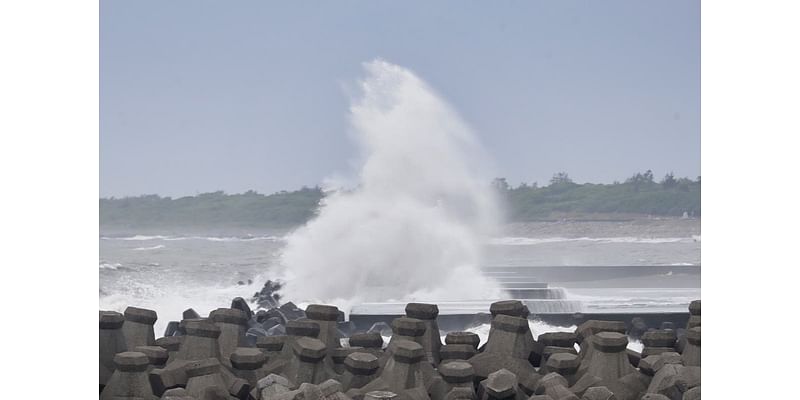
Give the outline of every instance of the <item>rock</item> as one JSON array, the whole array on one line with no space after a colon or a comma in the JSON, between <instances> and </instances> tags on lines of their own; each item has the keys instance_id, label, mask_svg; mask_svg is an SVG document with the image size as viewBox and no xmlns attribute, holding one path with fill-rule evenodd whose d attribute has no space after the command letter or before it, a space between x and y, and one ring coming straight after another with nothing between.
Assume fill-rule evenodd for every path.
<instances>
[{"instance_id":1,"label":"rock","mask_svg":"<svg viewBox=\"0 0 800 400\"><path fill-rule=\"evenodd\" d=\"M626 349L626 353L629 361L633 367L638 367L638 365L643 355L631 349Z\"/></svg>"},{"instance_id":2,"label":"rock","mask_svg":"<svg viewBox=\"0 0 800 400\"><path fill-rule=\"evenodd\" d=\"M264 285L260 291L255 293L251 301L255 302L261 308L267 309L279 307L280 305L279 301L281 297L279 291L283 285L280 282L268 280Z\"/></svg>"},{"instance_id":3,"label":"rock","mask_svg":"<svg viewBox=\"0 0 800 400\"><path fill-rule=\"evenodd\" d=\"M643 318L639 317L634 317L631 321L631 326L628 331L628 335L633 338L636 339L640 338L648 329L647 325Z\"/></svg>"},{"instance_id":4,"label":"rock","mask_svg":"<svg viewBox=\"0 0 800 400\"><path fill-rule=\"evenodd\" d=\"M279 309L288 320L294 320L302 318L306 318L306 313L302 309L298 308L295 304L291 302L287 302L279 307Z\"/></svg>"},{"instance_id":5,"label":"rock","mask_svg":"<svg viewBox=\"0 0 800 400\"><path fill-rule=\"evenodd\" d=\"M196 311L191 308L190 308L182 312L182 319L185 320L196 319L200 319L202 318Z\"/></svg>"},{"instance_id":6,"label":"rock","mask_svg":"<svg viewBox=\"0 0 800 400\"><path fill-rule=\"evenodd\" d=\"M378 333L383 336L391 336L392 334L392 329L387 323L383 322L377 322L372 325L368 331L368 333L374 333L372 332Z\"/></svg>"},{"instance_id":7,"label":"rock","mask_svg":"<svg viewBox=\"0 0 800 400\"><path fill-rule=\"evenodd\" d=\"M267 335L270 336L285 336L287 333L286 329L284 325L277 325L267 330Z\"/></svg>"},{"instance_id":8,"label":"rock","mask_svg":"<svg viewBox=\"0 0 800 400\"><path fill-rule=\"evenodd\" d=\"M165 329L164 335L165 337L174 336L179 336L184 334L185 333L181 331L180 327L180 323L177 321L169 321L166 328Z\"/></svg>"},{"instance_id":9,"label":"rock","mask_svg":"<svg viewBox=\"0 0 800 400\"><path fill-rule=\"evenodd\" d=\"M252 318L253 314L246 300L241 297L237 297L232 300L230 308L232 309L236 309L240 310L244 312L248 320Z\"/></svg>"}]
</instances>

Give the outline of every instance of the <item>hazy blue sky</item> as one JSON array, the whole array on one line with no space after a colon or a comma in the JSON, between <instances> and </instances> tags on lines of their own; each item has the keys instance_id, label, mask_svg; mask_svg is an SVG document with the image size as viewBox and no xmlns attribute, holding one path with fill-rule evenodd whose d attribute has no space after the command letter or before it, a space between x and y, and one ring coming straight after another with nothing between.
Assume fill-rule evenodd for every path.
<instances>
[{"instance_id":1,"label":"hazy blue sky","mask_svg":"<svg viewBox=\"0 0 800 400\"><path fill-rule=\"evenodd\" d=\"M176 196L218 190L234 193L253 189L264 193L315 185L334 172L346 172L356 150L347 137L348 98L342 86L364 75L360 63L379 57L414 70L454 106L479 135L500 174L516 185L520 181L545 183L555 171L567 171L576 181L610 182L650 168L659 178L670 170L683 177L700 175L700 1L516 1L494 2L448 1L333 1L329 2L102 0L100 20L100 192L103 197L153 193Z\"/></svg>"}]
</instances>

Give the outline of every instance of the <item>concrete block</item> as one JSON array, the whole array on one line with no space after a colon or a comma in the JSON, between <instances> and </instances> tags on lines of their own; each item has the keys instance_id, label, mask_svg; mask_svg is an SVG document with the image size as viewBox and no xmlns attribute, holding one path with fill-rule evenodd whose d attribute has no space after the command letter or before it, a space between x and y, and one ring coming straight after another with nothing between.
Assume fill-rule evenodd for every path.
<instances>
[{"instance_id":1,"label":"concrete block","mask_svg":"<svg viewBox=\"0 0 800 400\"><path fill-rule=\"evenodd\" d=\"M105 386L115 370L114 358L115 354L127 351L127 347L125 337L122 329L125 319L121 313L110 311L99 311L99 384L101 387Z\"/></svg>"},{"instance_id":2,"label":"concrete block","mask_svg":"<svg viewBox=\"0 0 800 400\"><path fill-rule=\"evenodd\" d=\"M469 345L477 349L480 342L480 337L476 334L472 332L448 332L445 338L445 344L448 345Z\"/></svg>"},{"instance_id":3,"label":"concrete block","mask_svg":"<svg viewBox=\"0 0 800 400\"><path fill-rule=\"evenodd\" d=\"M146 355L140 352L122 352L115 355L113 359L115 366L115 370L100 395L100 400L108 400L117 397L132 397L152 400L156 398L149 383L147 372L149 361Z\"/></svg>"},{"instance_id":4,"label":"concrete block","mask_svg":"<svg viewBox=\"0 0 800 400\"><path fill-rule=\"evenodd\" d=\"M157 315L155 311L141 308L131 307L127 307L124 313L125 321L123 325L122 330L126 340L126 345L129 350L139 346L151 346L155 345L154 325L157 319Z\"/></svg>"}]
</instances>

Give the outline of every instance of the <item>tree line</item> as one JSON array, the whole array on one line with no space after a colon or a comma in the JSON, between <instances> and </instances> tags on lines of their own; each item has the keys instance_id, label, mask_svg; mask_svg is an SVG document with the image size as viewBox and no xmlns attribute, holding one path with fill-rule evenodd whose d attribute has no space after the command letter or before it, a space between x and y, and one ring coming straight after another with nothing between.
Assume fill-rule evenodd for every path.
<instances>
[{"instance_id":1,"label":"tree line","mask_svg":"<svg viewBox=\"0 0 800 400\"><path fill-rule=\"evenodd\" d=\"M701 179L677 178L670 172L657 182L650 170L635 174L624 181L610 184L576 183L564 172L555 173L545 187L535 183L521 183L515 187L510 186L505 178L495 178L491 184L503 204L508 222L522 222L552 218L598 214L637 214L680 217L684 215L700 217ZM325 193L318 187L304 187L295 191L282 191L267 195L251 191L239 194L227 194L221 191L177 198L154 195L100 199L100 226L125 228L198 227L289 228L299 225L313 217Z\"/></svg>"}]
</instances>

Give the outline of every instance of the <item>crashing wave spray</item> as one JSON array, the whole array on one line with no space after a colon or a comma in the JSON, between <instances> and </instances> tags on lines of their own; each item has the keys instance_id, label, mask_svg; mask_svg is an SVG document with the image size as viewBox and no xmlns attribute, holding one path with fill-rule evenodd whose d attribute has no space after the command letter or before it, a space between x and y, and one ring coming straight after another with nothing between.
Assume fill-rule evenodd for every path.
<instances>
[{"instance_id":1,"label":"crashing wave spray","mask_svg":"<svg viewBox=\"0 0 800 400\"><path fill-rule=\"evenodd\" d=\"M496 283L482 276L479 269L483 244L496 227L498 207L489 183L485 158L473 133L452 108L410 70L381 60L363 64L368 76L359 83L360 95L351 101L350 118L354 138L363 152L355 189L330 192L322 203L317 217L289 235L281 260L285 285L283 292L285 298L300 302L315 301L347 306L357 302L394 301L438 301L500 298L501 294Z\"/></svg>"}]
</instances>

